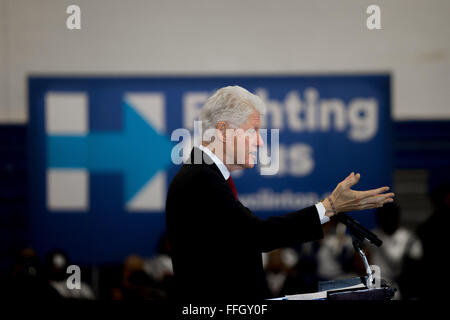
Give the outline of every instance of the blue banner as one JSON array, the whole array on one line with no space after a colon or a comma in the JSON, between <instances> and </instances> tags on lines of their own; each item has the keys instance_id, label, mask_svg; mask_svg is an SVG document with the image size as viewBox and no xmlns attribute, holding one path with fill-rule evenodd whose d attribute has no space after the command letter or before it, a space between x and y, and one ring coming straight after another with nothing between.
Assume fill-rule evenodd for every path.
<instances>
[{"instance_id":1,"label":"blue banner","mask_svg":"<svg viewBox=\"0 0 450 320\"><path fill-rule=\"evenodd\" d=\"M314 204L330 193L337 184L353 171L361 173L361 179L354 189L363 190L392 184L392 157L390 103L390 75L323 75L317 76L185 77L31 77L29 82L30 230L30 242L42 255L54 248L61 248L67 251L70 258L80 263L105 263L122 261L128 254L152 255L164 230L164 211L166 191L172 178L179 169L171 157L173 148L183 141L172 133L177 129L184 128L193 133L195 121L204 102L216 89L229 85L239 85L260 96L268 108L262 120L262 128L279 129L279 160L272 175L263 175L260 167L233 173L240 200L261 217L284 213ZM375 222L372 210L352 214L367 227L373 227ZM269 149L273 135L269 134L266 143Z\"/></svg>"}]
</instances>

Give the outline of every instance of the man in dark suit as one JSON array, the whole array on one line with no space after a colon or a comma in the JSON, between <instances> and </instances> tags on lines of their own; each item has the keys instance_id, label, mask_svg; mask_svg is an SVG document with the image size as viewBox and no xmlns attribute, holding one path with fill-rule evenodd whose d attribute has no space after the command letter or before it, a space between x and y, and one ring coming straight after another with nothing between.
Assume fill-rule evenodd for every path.
<instances>
[{"instance_id":1,"label":"man in dark suit","mask_svg":"<svg viewBox=\"0 0 450 320\"><path fill-rule=\"evenodd\" d=\"M302 242L317 240L323 237L321 224L327 222L330 217L341 211L361 210L381 206L385 203L393 201L394 193L383 193L389 189L384 187L367 191L354 191L349 188L359 181L359 174L351 174L335 188L330 197L314 205L288 214L261 220L239 201L230 171L255 167L257 148L264 144L259 132L260 126L260 115L264 113L264 105L260 98L240 87L235 86L222 88L209 98L203 107L200 116L204 133L201 145L194 147L189 158L172 181L168 191L166 203L166 222L178 295L183 300L221 301L237 299L255 300L268 297L266 292L261 253Z\"/></svg>"}]
</instances>

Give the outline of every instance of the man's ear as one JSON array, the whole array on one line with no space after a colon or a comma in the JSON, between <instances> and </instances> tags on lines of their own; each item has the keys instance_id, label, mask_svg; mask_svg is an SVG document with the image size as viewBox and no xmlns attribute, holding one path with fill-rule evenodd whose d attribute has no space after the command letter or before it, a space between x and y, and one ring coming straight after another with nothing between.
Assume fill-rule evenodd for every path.
<instances>
[{"instance_id":1,"label":"man's ear","mask_svg":"<svg viewBox=\"0 0 450 320\"><path fill-rule=\"evenodd\" d=\"M222 121L220 122L218 122L216 126L218 139L222 142L226 142L226 129L228 128L228 124L226 122Z\"/></svg>"}]
</instances>

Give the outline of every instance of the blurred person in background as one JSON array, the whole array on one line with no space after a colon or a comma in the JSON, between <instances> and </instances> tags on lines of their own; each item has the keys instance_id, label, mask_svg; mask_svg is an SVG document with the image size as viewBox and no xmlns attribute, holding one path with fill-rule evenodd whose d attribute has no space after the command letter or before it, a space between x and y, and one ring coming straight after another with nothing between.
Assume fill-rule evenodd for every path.
<instances>
[{"instance_id":1,"label":"blurred person in background","mask_svg":"<svg viewBox=\"0 0 450 320\"><path fill-rule=\"evenodd\" d=\"M294 249L290 248L281 248L272 251L268 253L263 253L263 264L266 275L267 284L267 288L270 292L268 296L276 297L285 296L285 290L284 288L288 279L292 274L298 262L298 254Z\"/></svg>"},{"instance_id":2,"label":"blurred person in background","mask_svg":"<svg viewBox=\"0 0 450 320\"><path fill-rule=\"evenodd\" d=\"M41 266L39 262L39 258L35 250L29 247L18 250L14 265L7 280L6 286L6 290L2 290L1 293L6 298L12 297L15 299L38 299L45 298L51 294L51 293L44 279Z\"/></svg>"},{"instance_id":3,"label":"blurred person in background","mask_svg":"<svg viewBox=\"0 0 450 320\"><path fill-rule=\"evenodd\" d=\"M444 293L444 288L445 280L444 276L446 273L445 264L445 260L447 253L446 243L450 225L449 221L450 213L450 184L446 183L436 187L430 194L433 207L433 212L429 218L418 228L417 233L423 245L423 257L420 270L422 272L414 274L414 281L416 285L420 285L419 297L423 299L436 299L443 296L439 294Z\"/></svg>"},{"instance_id":4,"label":"blurred person in background","mask_svg":"<svg viewBox=\"0 0 450 320\"><path fill-rule=\"evenodd\" d=\"M404 270L413 267L414 261L421 259L423 252L421 243L414 233L401 226L400 221L401 209L396 205L392 203L377 209L376 215L377 219L377 227L373 232L384 242L381 247L370 250L371 256L370 264L380 266L381 277L391 283L398 290L394 299L410 298L411 293L411 289L408 289L412 279L409 279L409 272Z\"/></svg>"},{"instance_id":5,"label":"blurred person in background","mask_svg":"<svg viewBox=\"0 0 450 320\"><path fill-rule=\"evenodd\" d=\"M143 268L153 281L158 284L158 287L166 293L169 298L174 289L174 277L173 272L172 261L170 255L170 248L166 232L164 232L158 244L156 254L152 257L144 260L144 264Z\"/></svg>"},{"instance_id":6,"label":"blurred person in background","mask_svg":"<svg viewBox=\"0 0 450 320\"><path fill-rule=\"evenodd\" d=\"M354 249L352 243L352 239L350 235L346 233L346 226L340 223L335 219L333 219L324 226L324 232L326 235L320 243L320 247L317 254L318 266L318 275L320 279L324 281L348 278L357 276L354 271L353 264Z\"/></svg>"},{"instance_id":7,"label":"blurred person in background","mask_svg":"<svg viewBox=\"0 0 450 320\"><path fill-rule=\"evenodd\" d=\"M71 275L67 273L67 268L70 264L67 255L63 250L55 249L47 255L45 267L46 267L46 278L50 287L53 291L52 298L77 299L95 299L93 291L87 283L81 281L80 289L69 289L67 282L67 278Z\"/></svg>"},{"instance_id":8,"label":"blurred person in background","mask_svg":"<svg viewBox=\"0 0 450 320\"><path fill-rule=\"evenodd\" d=\"M127 257L124 262L121 278L121 283L120 288L113 288L113 299L118 300L163 300L167 299L167 295L165 291L160 288L158 283L149 276L145 270L144 265L145 263L143 257L133 254Z\"/></svg>"},{"instance_id":9,"label":"blurred person in background","mask_svg":"<svg viewBox=\"0 0 450 320\"><path fill-rule=\"evenodd\" d=\"M319 280L317 272L318 263L317 262L317 254L320 246L320 242L310 242L308 243L304 243L297 247L296 246L297 262L293 267L286 280L282 291L283 295L317 292L317 283Z\"/></svg>"}]
</instances>

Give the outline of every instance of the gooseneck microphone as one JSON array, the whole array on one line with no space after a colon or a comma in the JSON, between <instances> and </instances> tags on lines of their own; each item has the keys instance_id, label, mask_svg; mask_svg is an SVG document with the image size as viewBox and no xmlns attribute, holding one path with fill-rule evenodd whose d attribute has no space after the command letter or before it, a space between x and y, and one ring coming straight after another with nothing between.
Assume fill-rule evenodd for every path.
<instances>
[{"instance_id":1,"label":"gooseneck microphone","mask_svg":"<svg viewBox=\"0 0 450 320\"><path fill-rule=\"evenodd\" d=\"M347 226L349 233L356 238L362 243L365 238L371 243L378 247L382 246L382 241L373 233L358 222L346 214L341 212L336 215L336 219L340 222Z\"/></svg>"}]
</instances>

